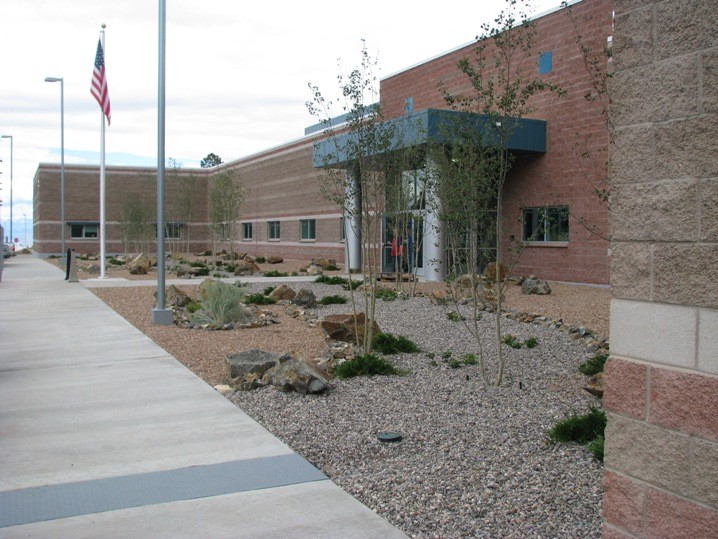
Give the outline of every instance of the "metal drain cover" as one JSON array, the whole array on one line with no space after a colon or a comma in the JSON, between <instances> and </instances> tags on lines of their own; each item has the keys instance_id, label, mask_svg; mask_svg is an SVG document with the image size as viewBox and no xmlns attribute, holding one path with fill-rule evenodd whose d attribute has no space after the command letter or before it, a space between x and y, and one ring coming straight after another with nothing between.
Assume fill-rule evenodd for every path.
<instances>
[{"instance_id":1,"label":"metal drain cover","mask_svg":"<svg viewBox=\"0 0 718 539\"><path fill-rule=\"evenodd\" d=\"M380 442L389 443L396 443L402 441L402 435L396 432L385 432L387 433L382 433L377 436Z\"/></svg>"}]
</instances>

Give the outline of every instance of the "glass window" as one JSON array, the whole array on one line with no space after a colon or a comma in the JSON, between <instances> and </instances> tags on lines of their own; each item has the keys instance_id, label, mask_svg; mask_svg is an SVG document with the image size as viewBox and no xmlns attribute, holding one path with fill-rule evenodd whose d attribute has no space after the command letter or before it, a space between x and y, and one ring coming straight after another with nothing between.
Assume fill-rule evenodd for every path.
<instances>
[{"instance_id":1,"label":"glass window","mask_svg":"<svg viewBox=\"0 0 718 539\"><path fill-rule=\"evenodd\" d=\"M346 224L345 217L341 217L340 220L340 241L345 241L346 239Z\"/></svg>"},{"instance_id":2,"label":"glass window","mask_svg":"<svg viewBox=\"0 0 718 539\"><path fill-rule=\"evenodd\" d=\"M280 240L280 221L268 221L268 229L267 236L268 234L268 239L273 240Z\"/></svg>"},{"instance_id":3,"label":"glass window","mask_svg":"<svg viewBox=\"0 0 718 539\"><path fill-rule=\"evenodd\" d=\"M70 224L71 232L71 238L98 238L98 224Z\"/></svg>"},{"instance_id":4,"label":"glass window","mask_svg":"<svg viewBox=\"0 0 718 539\"><path fill-rule=\"evenodd\" d=\"M231 223L221 223L219 230L219 237L220 241L229 241L231 238L232 227Z\"/></svg>"},{"instance_id":5,"label":"glass window","mask_svg":"<svg viewBox=\"0 0 718 539\"><path fill-rule=\"evenodd\" d=\"M248 223L242 223L242 239L247 240L252 239L253 237L253 230L252 223L250 222Z\"/></svg>"},{"instance_id":6,"label":"glass window","mask_svg":"<svg viewBox=\"0 0 718 539\"><path fill-rule=\"evenodd\" d=\"M534 242L568 242L569 238L569 211L568 207L564 206L560 207L523 208L523 241Z\"/></svg>"},{"instance_id":7,"label":"glass window","mask_svg":"<svg viewBox=\"0 0 718 539\"><path fill-rule=\"evenodd\" d=\"M181 230L182 224L177 222L166 222L165 225L165 239L181 239Z\"/></svg>"},{"instance_id":8,"label":"glass window","mask_svg":"<svg viewBox=\"0 0 718 539\"><path fill-rule=\"evenodd\" d=\"M300 236L301 240L316 240L316 219L308 219L306 220L300 220L301 234Z\"/></svg>"}]
</instances>

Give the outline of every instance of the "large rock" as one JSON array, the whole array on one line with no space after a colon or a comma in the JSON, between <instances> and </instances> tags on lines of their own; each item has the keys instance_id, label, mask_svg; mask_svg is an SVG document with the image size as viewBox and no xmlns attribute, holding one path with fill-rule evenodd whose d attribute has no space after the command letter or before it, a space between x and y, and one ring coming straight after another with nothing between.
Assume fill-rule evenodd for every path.
<instances>
[{"instance_id":1,"label":"large rock","mask_svg":"<svg viewBox=\"0 0 718 539\"><path fill-rule=\"evenodd\" d=\"M153 265L153 260L147 255L143 253L140 253L127 264L127 267L130 273L131 274L145 275Z\"/></svg>"},{"instance_id":2,"label":"large rock","mask_svg":"<svg viewBox=\"0 0 718 539\"><path fill-rule=\"evenodd\" d=\"M244 259L237 261L234 272L234 276L250 275L260 271L259 267L254 260L250 259L248 254Z\"/></svg>"},{"instance_id":3,"label":"large rock","mask_svg":"<svg viewBox=\"0 0 718 539\"><path fill-rule=\"evenodd\" d=\"M444 306L447 305L447 297L445 292L437 289L432 291L429 295L430 302L436 305Z\"/></svg>"},{"instance_id":4,"label":"large rock","mask_svg":"<svg viewBox=\"0 0 718 539\"><path fill-rule=\"evenodd\" d=\"M598 398L602 398L604 393L604 372L599 372L588 379L586 386L584 386L584 390L598 397Z\"/></svg>"},{"instance_id":5,"label":"large rock","mask_svg":"<svg viewBox=\"0 0 718 539\"><path fill-rule=\"evenodd\" d=\"M283 258L279 256L268 256L266 259L266 263L269 264L279 264L283 262Z\"/></svg>"},{"instance_id":6,"label":"large rock","mask_svg":"<svg viewBox=\"0 0 718 539\"><path fill-rule=\"evenodd\" d=\"M277 301L286 300L291 300L295 298L297 294L294 290L286 285L282 284L273 290L268 296Z\"/></svg>"},{"instance_id":7,"label":"large rock","mask_svg":"<svg viewBox=\"0 0 718 539\"><path fill-rule=\"evenodd\" d=\"M295 391L302 394L315 393L320 393L327 389L328 385L327 376L300 359L292 358L288 356L282 356L278 364L266 373L265 377L269 377L270 383L275 386L286 392Z\"/></svg>"},{"instance_id":8,"label":"large rock","mask_svg":"<svg viewBox=\"0 0 718 539\"><path fill-rule=\"evenodd\" d=\"M236 353L230 354L226 356L225 361L226 375L228 379L240 377L252 373L261 375L277 365L281 356L275 353L254 349Z\"/></svg>"},{"instance_id":9,"label":"large rock","mask_svg":"<svg viewBox=\"0 0 718 539\"><path fill-rule=\"evenodd\" d=\"M363 340L366 322L366 318L364 313L358 313L356 316L356 322L353 314L346 314L328 315L321 321L320 326L328 339L352 343ZM372 326L372 333L376 334L381 331L375 320ZM357 330L359 335L357 340Z\"/></svg>"},{"instance_id":10,"label":"large rock","mask_svg":"<svg viewBox=\"0 0 718 539\"><path fill-rule=\"evenodd\" d=\"M337 268L336 259L330 259L320 258L318 259L313 259L312 264L320 267L324 270L332 270Z\"/></svg>"},{"instance_id":11,"label":"large rock","mask_svg":"<svg viewBox=\"0 0 718 539\"><path fill-rule=\"evenodd\" d=\"M166 295L167 304L176 307L184 307L192 301L189 295L174 285L170 285L167 290Z\"/></svg>"},{"instance_id":12,"label":"large rock","mask_svg":"<svg viewBox=\"0 0 718 539\"><path fill-rule=\"evenodd\" d=\"M308 308L314 307L318 304L316 298L312 291L307 289L300 289L296 296L290 302L298 306Z\"/></svg>"},{"instance_id":13,"label":"large rock","mask_svg":"<svg viewBox=\"0 0 718 539\"><path fill-rule=\"evenodd\" d=\"M496 282L496 262L492 262L487 265L482 274L485 279L491 282ZM499 281L502 282L505 280L508 275L508 272L506 268L503 264L499 264Z\"/></svg>"},{"instance_id":14,"label":"large rock","mask_svg":"<svg viewBox=\"0 0 718 539\"><path fill-rule=\"evenodd\" d=\"M522 294L526 295L531 294L544 295L549 294L552 292L551 288L549 284L546 280L536 278L532 276L522 282Z\"/></svg>"}]
</instances>

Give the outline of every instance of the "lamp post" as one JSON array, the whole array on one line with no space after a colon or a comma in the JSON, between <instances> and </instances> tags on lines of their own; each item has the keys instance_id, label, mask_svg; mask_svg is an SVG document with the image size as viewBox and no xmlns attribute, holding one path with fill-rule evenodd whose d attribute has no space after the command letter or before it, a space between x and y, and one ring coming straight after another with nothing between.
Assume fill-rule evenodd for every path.
<instances>
[{"instance_id":1,"label":"lamp post","mask_svg":"<svg viewBox=\"0 0 718 539\"><path fill-rule=\"evenodd\" d=\"M23 244L26 249L28 247L27 238L27 222L26 215L27 214L23 213L24 225L24 240Z\"/></svg>"},{"instance_id":2,"label":"lamp post","mask_svg":"<svg viewBox=\"0 0 718 539\"><path fill-rule=\"evenodd\" d=\"M10 166L10 224L9 228L10 234L10 242L14 242L13 233L13 135L0 135L0 138L9 138L10 140L11 157Z\"/></svg>"},{"instance_id":3,"label":"lamp post","mask_svg":"<svg viewBox=\"0 0 718 539\"><path fill-rule=\"evenodd\" d=\"M65 184L64 169L64 78L52 77L46 77L44 82L60 82L61 94L61 173L60 196L60 205L61 237L61 259L63 267L66 265L65 241L65 219L64 210L65 206L64 201L64 188Z\"/></svg>"}]
</instances>

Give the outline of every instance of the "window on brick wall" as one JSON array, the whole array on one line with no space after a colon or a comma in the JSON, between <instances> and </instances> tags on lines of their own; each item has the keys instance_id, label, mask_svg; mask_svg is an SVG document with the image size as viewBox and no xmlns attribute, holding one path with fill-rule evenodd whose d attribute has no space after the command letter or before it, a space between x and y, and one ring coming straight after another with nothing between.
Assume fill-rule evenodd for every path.
<instances>
[{"instance_id":1,"label":"window on brick wall","mask_svg":"<svg viewBox=\"0 0 718 539\"><path fill-rule=\"evenodd\" d=\"M219 229L219 237L220 241L230 241L232 232L232 227L231 223L221 223Z\"/></svg>"},{"instance_id":2,"label":"window on brick wall","mask_svg":"<svg viewBox=\"0 0 718 539\"><path fill-rule=\"evenodd\" d=\"M345 241L346 239L346 224L345 217L341 217L340 220L340 241Z\"/></svg>"},{"instance_id":3,"label":"window on brick wall","mask_svg":"<svg viewBox=\"0 0 718 539\"><path fill-rule=\"evenodd\" d=\"M178 222L165 222L165 231L164 235L165 239L172 239L176 240L181 239L181 232L183 224Z\"/></svg>"},{"instance_id":4,"label":"window on brick wall","mask_svg":"<svg viewBox=\"0 0 718 539\"><path fill-rule=\"evenodd\" d=\"M251 222L249 223L242 223L242 239L245 240L251 240L253 237L253 227Z\"/></svg>"},{"instance_id":5,"label":"window on brick wall","mask_svg":"<svg viewBox=\"0 0 718 539\"><path fill-rule=\"evenodd\" d=\"M308 240L316 240L316 219L307 219L305 220L300 220L300 239L305 241Z\"/></svg>"},{"instance_id":6,"label":"window on brick wall","mask_svg":"<svg viewBox=\"0 0 718 539\"><path fill-rule=\"evenodd\" d=\"M523 229L522 240L528 242L568 242L569 238L569 210L567 206L559 206L555 207L545 207L523 208Z\"/></svg>"},{"instance_id":7,"label":"window on brick wall","mask_svg":"<svg viewBox=\"0 0 718 539\"><path fill-rule=\"evenodd\" d=\"M267 235L268 239L273 240L280 240L280 221L270 221L266 224L268 225L267 231Z\"/></svg>"},{"instance_id":8,"label":"window on brick wall","mask_svg":"<svg viewBox=\"0 0 718 539\"><path fill-rule=\"evenodd\" d=\"M70 225L70 237L74 239L97 238L98 234L99 224L97 223L75 223Z\"/></svg>"}]
</instances>

